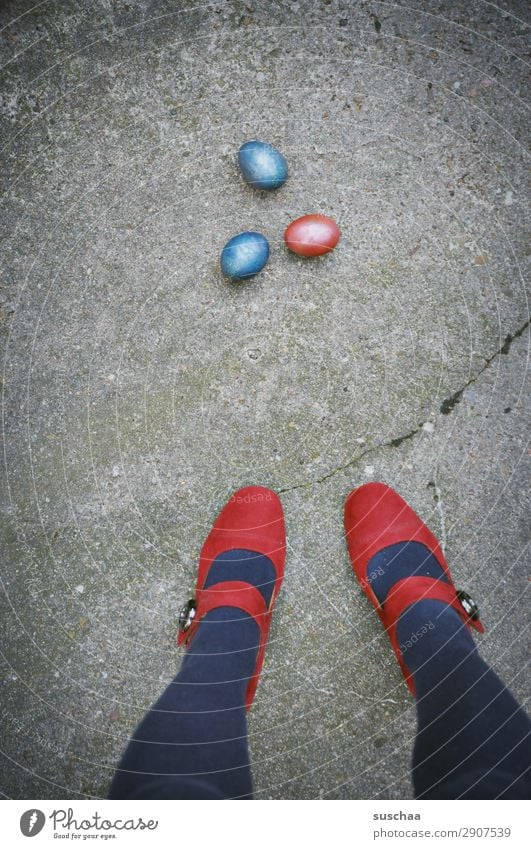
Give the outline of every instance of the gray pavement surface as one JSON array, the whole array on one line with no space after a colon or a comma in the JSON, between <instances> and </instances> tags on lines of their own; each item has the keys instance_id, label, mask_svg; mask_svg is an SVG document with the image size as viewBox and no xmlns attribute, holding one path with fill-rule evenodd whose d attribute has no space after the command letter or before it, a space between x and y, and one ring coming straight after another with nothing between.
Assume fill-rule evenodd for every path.
<instances>
[{"instance_id":1,"label":"gray pavement surface","mask_svg":"<svg viewBox=\"0 0 531 849\"><path fill-rule=\"evenodd\" d=\"M525 699L527 548L529 310L525 286L529 19L525 2L454 2L171 2L167 0L24 1L1 4L2 262L3 412L1 793L14 798L104 797L115 764L134 726L174 674L181 658L175 643L177 611L194 584L198 552L214 517L234 489L257 482L281 492L290 542L285 583L276 611L263 677L250 718L250 740L258 798L411 798L409 763L415 728L414 707L377 619L352 577L342 533L342 502L352 486L379 479L397 488L442 539L457 582L478 598L487 628L480 649L521 700ZM291 178L278 193L258 193L243 183L235 163L237 148L251 137L273 142L288 158ZM343 237L335 253L312 262L287 254L281 233L292 219L308 212L328 213L339 221ZM271 241L271 258L266 270L250 282L230 284L219 274L218 255L227 238L244 229L260 229Z\"/></svg>"}]
</instances>

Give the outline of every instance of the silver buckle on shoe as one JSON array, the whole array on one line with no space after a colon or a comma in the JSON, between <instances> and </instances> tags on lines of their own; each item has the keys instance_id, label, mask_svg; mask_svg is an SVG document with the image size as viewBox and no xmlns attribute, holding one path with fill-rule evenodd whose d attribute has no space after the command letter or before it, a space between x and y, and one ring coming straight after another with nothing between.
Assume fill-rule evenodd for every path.
<instances>
[{"instance_id":1,"label":"silver buckle on shoe","mask_svg":"<svg viewBox=\"0 0 531 849\"><path fill-rule=\"evenodd\" d=\"M195 617L197 605L195 599L189 599L182 608L179 614L178 623L179 630L184 634L190 627Z\"/></svg>"},{"instance_id":2,"label":"silver buckle on shoe","mask_svg":"<svg viewBox=\"0 0 531 849\"><path fill-rule=\"evenodd\" d=\"M470 595L470 594L463 590L457 590L456 595L468 617L473 621L479 620L479 608L477 604Z\"/></svg>"}]
</instances>

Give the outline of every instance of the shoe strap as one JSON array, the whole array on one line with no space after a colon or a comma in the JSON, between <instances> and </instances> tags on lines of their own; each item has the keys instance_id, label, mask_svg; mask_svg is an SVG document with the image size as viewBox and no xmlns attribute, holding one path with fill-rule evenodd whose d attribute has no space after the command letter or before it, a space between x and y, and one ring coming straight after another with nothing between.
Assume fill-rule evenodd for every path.
<instances>
[{"instance_id":1,"label":"shoe strap","mask_svg":"<svg viewBox=\"0 0 531 849\"><path fill-rule=\"evenodd\" d=\"M421 600L431 599L444 602L456 610L467 626L472 627L482 633L484 628L477 615L474 619L466 609L453 584L440 580L428 577L411 576L396 582L390 590L380 611L387 628L393 628L403 611L412 604Z\"/></svg>"},{"instance_id":2,"label":"shoe strap","mask_svg":"<svg viewBox=\"0 0 531 849\"><path fill-rule=\"evenodd\" d=\"M480 632L484 632L484 627L477 616L473 619L466 610L453 584L427 577L412 576L396 582L389 592L383 605L379 609L380 616L387 630L393 648L406 682L411 692L415 697L415 687L413 675L406 666L398 641L396 629L397 621L406 608L418 601L428 599L441 601L454 608L468 627L473 627Z\"/></svg>"},{"instance_id":3,"label":"shoe strap","mask_svg":"<svg viewBox=\"0 0 531 849\"><path fill-rule=\"evenodd\" d=\"M196 600L197 604L195 616L191 625L185 632L178 633L178 644L188 644L194 635L201 619L209 612L220 607L232 607L241 609L255 619L260 630L262 640L266 626L267 609L263 595L255 586L243 581L226 581L213 585L209 588L198 590Z\"/></svg>"}]
</instances>

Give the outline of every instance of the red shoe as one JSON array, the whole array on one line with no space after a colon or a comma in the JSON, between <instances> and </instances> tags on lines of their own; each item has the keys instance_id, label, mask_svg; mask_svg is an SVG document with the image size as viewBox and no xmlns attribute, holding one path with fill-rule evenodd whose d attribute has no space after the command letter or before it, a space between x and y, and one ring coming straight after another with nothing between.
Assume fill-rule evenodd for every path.
<instances>
[{"instance_id":1,"label":"red shoe","mask_svg":"<svg viewBox=\"0 0 531 849\"><path fill-rule=\"evenodd\" d=\"M351 492L345 502L344 521L348 550L354 571L363 589L375 608L388 634L408 687L415 696L413 678L403 660L396 634L396 624L402 612L413 603L421 599L434 599L446 602L456 610L469 628L473 627L483 633L484 628L480 621L478 607L468 593L456 589L447 563L438 541L426 525L401 496L385 484L376 482L366 484ZM430 577L414 576L399 580L392 586L382 606L371 587L371 578L366 574L371 560L377 552L395 543L413 541L424 544L437 560L446 576L448 583Z\"/></svg>"},{"instance_id":2,"label":"red shoe","mask_svg":"<svg viewBox=\"0 0 531 849\"><path fill-rule=\"evenodd\" d=\"M180 612L179 623L178 645L189 645L203 616L210 611L220 607L235 607L243 610L255 619L260 631L260 641L255 669L249 681L246 693L246 709L250 708L255 694L264 659L265 649L272 616L273 607L283 579L286 549L284 516L280 498L271 490L257 485L241 489L233 494L217 518L203 546L200 555L195 598L187 602ZM260 590L245 581L225 581L203 589L208 572L216 557L229 549L244 549L265 555L274 565L276 577L268 608Z\"/></svg>"}]
</instances>

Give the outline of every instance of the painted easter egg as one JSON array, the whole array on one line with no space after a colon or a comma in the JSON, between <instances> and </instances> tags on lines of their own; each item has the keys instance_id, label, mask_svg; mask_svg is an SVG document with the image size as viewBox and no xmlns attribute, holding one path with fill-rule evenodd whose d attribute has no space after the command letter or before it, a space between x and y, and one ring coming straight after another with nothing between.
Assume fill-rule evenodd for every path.
<instances>
[{"instance_id":1,"label":"painted easter egg","mask_svg":"<svg viewBox=\"0 0 531 849\"><path fill-rule=\"evenodd\" d=\"M225 244L220 257L220 264L222 272L228 277L235 279L242 279L252 277L262 270L266 264L269 256L269 244L267 240L262 234L252 231L245 231L233 237Z\"/></svg>"},{"instance_id":2,"label":"painted easter egg","mask_svg":"<svg viewBox=\"0 0 531 849\"><path fill-rule=\"evenodd\" d=\"M251 140L241 146L238 155L238 162L243 176L247 183L258 189L267 190L273 190L283 186L288 176L288 167L284 156L271 144L256 140Z\"/></svg>"},{"instance_id":3,"label":"painted easter egg","mask_svg":"<svg viewBox=\"0 0 531 849\"><path fill-rule=\"evenodd\" d=\"M323 255L333 250L339 242L340 236L340 230L334 219L318 214L309 214L294 220L286 229L284 235L285 243L290 250L301 256L310 257Z\"/></svg>"}]
</instances>

